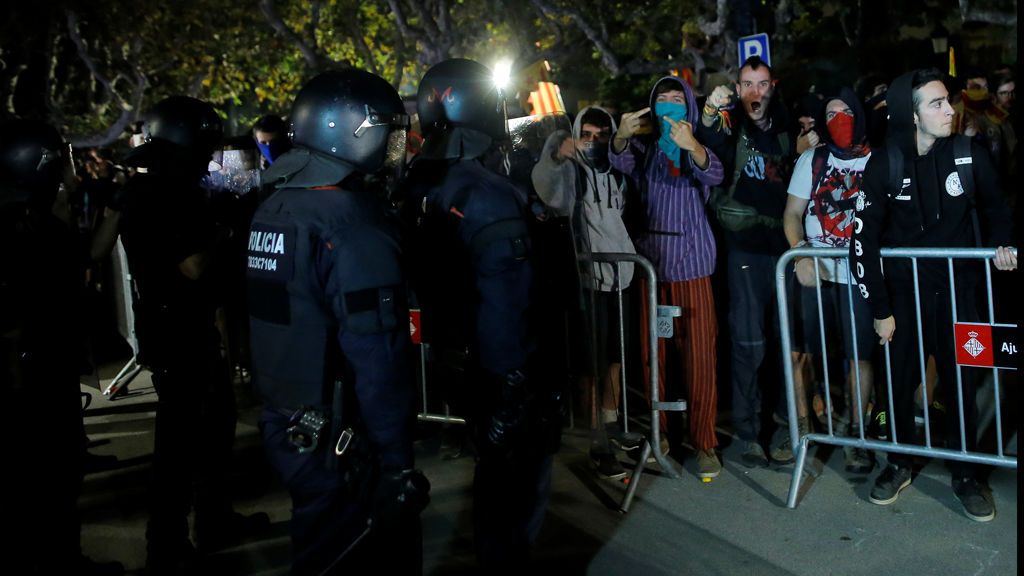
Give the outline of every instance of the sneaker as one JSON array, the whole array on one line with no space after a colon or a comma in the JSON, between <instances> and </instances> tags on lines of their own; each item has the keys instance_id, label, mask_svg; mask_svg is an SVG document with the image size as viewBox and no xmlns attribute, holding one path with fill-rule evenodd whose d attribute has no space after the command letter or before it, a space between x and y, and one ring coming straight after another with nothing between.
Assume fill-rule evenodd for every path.
<instances>
[{"instance_id":1,"label":"sneaker","mask_svg":"<svg viewBox=\"0 0 1024 576\"><path fill-rule=\"evenodd\" d=\"M844 447L845 463L845 471L857 474L867 474L873 469L874 465L868 452L861 448L847 446Z\"/></svg>"},{"instance_id":2,"label":"sneaker","mask_svg":"<svg viewBox=\"0 0 1024 576\"><path fill-rule=\"evenodd\" d=\"M777 463L782 464L789 464L795 461L791 439L788 426L784 427L780 426L773 435L770 453L771 459Z\"/></svg>"},{"instance_id":3,"label":"sneaker","mask_svg":"<svg viewBox=\"0 0 1024 576\"><path fill-rule=\"evenodd\" d=\"M623 432L621 425L617 422L605 424L605 431L611 444L617 448L624 451L628 451L640 448L644 437L639 432Z\"/></svg>"},{"instance_id":4,"label":"sneaker","mask_svg":"<svg viewBox=\"0 0 1024 576\"><path fill-rule=\"evenodd\" d=\"M952 486L955 494L962 505L965 513L970 519L979 522L987 522L992 520L995 515L994 506L984 493L979 482L973 478L953 479Z\"/></svg>"},{"instance_id":5,"label":"sneaker","mask_svg":"<svg viewBox=\"0 0 1024 576\"><path fill-rule=\"evenodd\" d=\"M900 467L893 465L888 465L877 478L868 498L872 503L880 505L887 505L896 501L901 491L911 484L912 478L910 467Z\"/></svg>"},{"instance_id":6,"label":"sneaker","mask_svg":"<svg viewBox=\"0 0 1024 576\"><path fill-rule=\"evenodd\" d=\"M742 462L748 467L768 467L768 459L761 445L756 442L748 441L744 443L744 449L741 455Z\"/></svg>"},{"instance_id":7,"label":"sneaker","mask_svg":"<svg viewBox=\"0 0 1024 576\"><path fill-rule=\"evenodd\" d=\"M626 455L635 462L639 459L642 451L642 442L636 446L636 448L626 451ZM669 453L670 448L668 440L663 434L660 439L659 449L662 455L667 457ZM647 458L646 463L653 463L657 462L652 449L652 453Z\"/></svg>"},{"instance_id":8,"label":"sneaker","mask_svg":"<svg viewBox=\"0 0 1024 576\"><path fill-rule=\"evenodd\" d=\"M614 455L610 453L602 454L591 454L592 461L599 476L606 479L617 479L625 477L627 473Z\"/></svg>"},{"instance_id":9,"label":"sneaker","mask_svg":"<svg viewBox=\"0 0 1024 576\"><path fill-rule=\"evenodd\" d=\"M698 477L703 478L714 478L718 476L721 471L722 467L714 449L702 450L697 452Z\"/></svg>"}]
</instances>

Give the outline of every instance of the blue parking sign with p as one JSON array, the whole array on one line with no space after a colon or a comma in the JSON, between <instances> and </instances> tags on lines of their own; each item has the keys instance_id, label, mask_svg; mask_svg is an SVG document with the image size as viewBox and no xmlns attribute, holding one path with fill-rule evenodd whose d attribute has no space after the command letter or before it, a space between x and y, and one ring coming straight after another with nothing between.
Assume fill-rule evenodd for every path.
<instances>
[{"instance_id":1,"label":"blue parking sign with p","mask_svg":"<svg viewBox=\"0 0 1024 576\"><path fill-rule=\"evenodd\" d=\"M757 56L771 67L769 39L767 33L761 33L755 35L742 37L738 41L738 48L739 66L742 66L745 61L752 56Z\"/></svg>"}]
</instances>

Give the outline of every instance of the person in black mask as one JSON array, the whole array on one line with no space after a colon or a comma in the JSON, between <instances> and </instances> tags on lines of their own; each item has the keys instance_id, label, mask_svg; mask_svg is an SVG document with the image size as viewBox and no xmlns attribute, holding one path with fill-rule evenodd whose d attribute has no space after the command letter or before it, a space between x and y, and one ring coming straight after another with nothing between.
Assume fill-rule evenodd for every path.
<instances>
[{"instance_id":1,"label":"person in black mask","mask_svg":"<svg viewBox=\"0 0 1024 576\"><path fill-rule=\"evenodd\" d=\"M611 165L609 159L609 143L616 126L612 116L601 107L588 107L580 111L574 124L572 136L563 131L552 134L548 139L539 161L532 171L532 180L539 196L548 208L561 216L573 216L574 234L582 235L591 252L636 253L622 217L632 180ZM590 455L600 476L607 478L622 478L626 473L609 446L609 438L624 448L634 448L637 440L624 437L618 422L621 362L617 305L614 291L628 288L633 275L633 264L622 264L616 276L616 267L610 263L595 263L585 293L593 296L592 316L584 317L584 325L589 325L596 338L590 345L583 346L591 356L581 370L586 374L581 380L585 408L590 413L594 395L599 395L600 417L596 425Z\"/></svg>"}]
</instances>

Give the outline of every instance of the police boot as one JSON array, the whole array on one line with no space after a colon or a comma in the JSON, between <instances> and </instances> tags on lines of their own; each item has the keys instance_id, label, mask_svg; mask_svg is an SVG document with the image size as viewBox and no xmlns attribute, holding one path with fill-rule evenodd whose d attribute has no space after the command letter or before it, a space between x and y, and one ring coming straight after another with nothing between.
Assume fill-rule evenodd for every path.
<instances>
[{"instance_id":1,"label":"police boot","mask_svg":"<svg viewBox=\"0 0 1024 576\"><path fill-rule=\"evenodd\" d=\"M195 540L199 554L206 555L234 546L244 541L265 533L269 528L271 524L269 515L262 512L246 515L233 511L225 513L215 514L205 514L197 513L195 520Z\"/></svg>"},{"instance_id":2,"label":"police boot","mask_svg":"<svg viewBox=\"0 0 1024 576\"><path fill-rule=\"evenodd\" d=\"M196 553L188 537L188 524L187 517L168 513L164 510L152 511L146 530L147 548L146 573L154 575L182 575L195 573Z\"/></svg>"},{"instance_id":3,"label":"police boot","mask_svg":"<svg viewBox=\"0 0 1024 576\"><path fill-rule=\"evenodd\" d=\"M119 562L114 561L106 562L97 562L88 557L83 555L80 558L76 574L83 576L122 576L125 572L124 566Z\"/></svg>"},{"instance_id":4,"label":"police boot","mask_svg":"<svg viewBox=\"0 0 1024 576\"><path fill-rule=\"evenodd\" d=\"M147 546L147 555L145 573L150 576L183 576L197 574L197 554L191 543L186 540L174 543L166 542L150 542Z\"/></svg>"}]
</instances>

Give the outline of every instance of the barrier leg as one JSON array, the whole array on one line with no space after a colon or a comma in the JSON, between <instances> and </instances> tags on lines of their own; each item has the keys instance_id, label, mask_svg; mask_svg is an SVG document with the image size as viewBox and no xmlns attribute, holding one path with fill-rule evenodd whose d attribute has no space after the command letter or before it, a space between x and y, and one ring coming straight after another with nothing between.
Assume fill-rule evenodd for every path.
<instances>
[{"instance_id":1,"label":"barrier leg","mask_svg":"<svg viewBox=\"0 0 1024 576\"><path fill-rule=\"evenodd\" d=\"M628 479L628 487L620 506L620 512L624 514L628 512L641 478L647 459L650 455L652 450L650 442L645 438L643 442L640 457Z\"/></svg>"},{"instance_id":2,"label":"barrier leg","mask_svg":"<svg viewBox=\"0 0 1024 576\"><path fill-rule=\"evenodd\" d=\"M128 384L141 372L142 367L138 365L134 356L119 372L108 386L102 393L109 400L113 400L118 394L126 389Z\"/></svg>"},{"instance_id":3,"label":"barrier leg","mask_svg":"<svg viewBox=\"0 0 1024 576\"><path fill-rule=\"evenodd\" d=\"M804 467L809 444L809 441L805 436L800 442L796 461L791 481L789 495L787 503L787 507L791 509L795 509Z\"/></svg>"}]
</instances>

